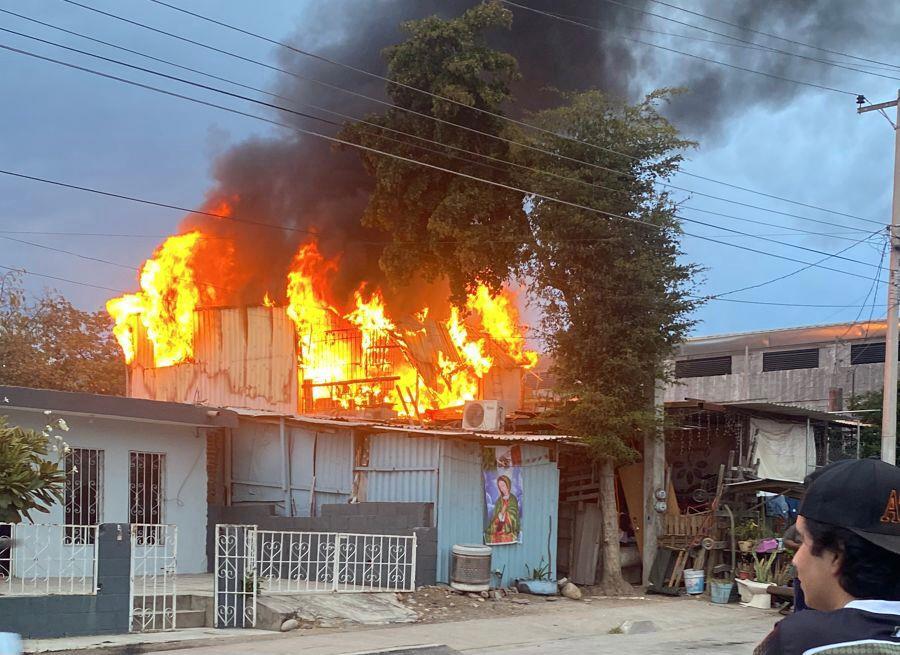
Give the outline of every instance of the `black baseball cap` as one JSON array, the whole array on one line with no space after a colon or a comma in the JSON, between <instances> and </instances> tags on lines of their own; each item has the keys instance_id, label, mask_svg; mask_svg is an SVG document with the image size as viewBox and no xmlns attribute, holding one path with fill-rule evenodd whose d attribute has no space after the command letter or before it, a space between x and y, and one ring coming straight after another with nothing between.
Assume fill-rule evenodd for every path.
<instances>
[{"instance_id":1,"label":"black baseball cap","mask_svg":"<svg viewBox=\"0 0 900 655\"><path fill-rule=\"evenodd\" d=\"M818 522L848 529L864 539L890 552L900 554L900 468L874 458L859 460L846 460L833 463L817 471L809 484L799 509L800 515Z\"/></svg>"}]
</instances>

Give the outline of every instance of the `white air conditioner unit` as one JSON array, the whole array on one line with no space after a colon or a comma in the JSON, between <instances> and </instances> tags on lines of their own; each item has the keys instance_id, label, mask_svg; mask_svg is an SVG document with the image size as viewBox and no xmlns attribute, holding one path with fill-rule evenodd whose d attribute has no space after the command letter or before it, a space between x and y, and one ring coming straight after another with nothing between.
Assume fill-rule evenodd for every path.
<instances>
[{"instance_id":1,"label":"white air conditioner unit","mask_svg":"<svg viewBox=\"0 0 900 655\"><path fill-rule=\"evenodd\" d=\"M489 432L498 432L503 430L505 419L505 409L501 400L482 400L480 401L470 401L464 404L462 423L462 429L467 430Z\"/></svg>"}]
</instances>

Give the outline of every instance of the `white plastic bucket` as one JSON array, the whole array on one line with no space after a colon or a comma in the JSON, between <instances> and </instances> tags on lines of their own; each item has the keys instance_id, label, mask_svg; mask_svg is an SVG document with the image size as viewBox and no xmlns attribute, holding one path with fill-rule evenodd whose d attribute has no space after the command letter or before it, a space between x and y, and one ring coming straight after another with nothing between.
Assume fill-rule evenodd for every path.
<instances>
[{"instance_id":1,"label":"white plastic bucket","mask_svg":"<svg viewBox=\"0 0 900 655\"><path fill-rule=\"evenodd\" d=\"M704 592L705 582L705 573L703 570L693 569L685 569L684 572L685 585L687 594L694 595L702 594Z\"/></svg>"}]
</instances>

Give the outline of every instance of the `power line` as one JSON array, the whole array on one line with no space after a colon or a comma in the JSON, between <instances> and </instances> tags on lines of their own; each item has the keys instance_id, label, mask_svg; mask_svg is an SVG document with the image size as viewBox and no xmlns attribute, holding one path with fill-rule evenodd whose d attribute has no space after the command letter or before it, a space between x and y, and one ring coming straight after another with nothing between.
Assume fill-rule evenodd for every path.
<instances>
[{"instance_id":1,"label":"power line","mask_svg":"<svg viewBox=\"0 0 900 655\"><path fill-rule=\"evenodd\" d=\"M219 105L85 67L0 44L0 48L85 72L204 105L243 115L334 142L458 176L534 197L599 214L609 218L618 218L646 226L659 227L641 220L589 207L554 197L461 172L348 141L296 126L290 126L245 112ZM306 117L310 116L283 107L180 78L123 63L126 66L150 72L195 86L291 113ZM763 238L776 244L826 255L830 254L822 251ZM734 248L738 246L699 235L683 232L690 236L728 245ZM728 228L690 219L678 217L682 220L722 229ZM871 264L848 259L848 261L871 267ZM869 279L846 271L840 271L846 274ZM736 230L728 230L737 234L749 235ZM252 222L256 224L272 226L258 221ZM291 229L302 231L295 228L284 228L279 225L279 229ZM764 253L772 257L778 257L771 253ZM183 208L177 208L183 211L190 211ZM210 212L194 212L202 214Z\"/></svg>"},{"instance_id":2,"label":"power line","mask_svg":"<svg viewBox=\"0 0 900 655\"><path fill-rule=\"evenodd\" d=\"M720 299L726 296L745 291L758 288L772 284L794 276L813 267L814 264L809 264L791 272L771 279L763 282L743 287L729 291L712 295L708 299ZM863 243L881 232L881 230L872 233L832 255L827 256L817 261L815 265L820 264L830 259L842 254ZM879 263L879 268L878 275L880 275L881 263Z\"/></svg>"},{"instance_id":3,"label":"power line","mask_svg":"<svg viewBox=\"0 0 900 655\"><path fill-rule=\"evenodd\" d=\"M129 293L127 291L120 289L94 284L46 274L39 273L22 268L18 268L0 265L0 269L22 274L54 280L92 288L102 290L110 291L121 294Z\"/></svg>"},{"instance_id":4,"label":"power line","mask_svg":"<svg viewBox=\"0 0 900 655\"><path fill-rule=\"evenodd\" d=\"M859 93L815 83L798 80L748 68L693 54L638 39L617 34L613 31L615 35L622 39L707 62L773 79L856 97L860 95ZM599 32L612 31L605 28L602 28L577 21L508 0L500 0L501 3L517 7L521 9L553 18L557 20L581 26ZM160 0L149 0L157 3Z\"/></svg>"},{"instance_id":5,"label":"power line","mask_svg":"<svg viewBox=\"0 0 900 655\"><path fill-rule=\"evenodd\" d=\"M657 4L681 11L690 14L712 21L731 26L738 29L812 49L831 54L837 55L870 63L886 66L895 69L900 69L899 65L872 59L858 56L817 46L783 37L770 33L757 30L731 22L694 11L686 9L682 7L659 0L650 0Z\"/></svg>"},{"instance_id":6,"label":"power line","mask_svg":"<svg viewBox=\"0 0 900 655\"><path fill-rule=\"evenodd\" d=\"M727 47L766 53L779 52L771 46L755 42L746 42L753 45L747 45L733 41L725 41L701 37L696 35L671 32L645 27L640 27L633 25L616 25L616 29L641 32L668 37L677 38ZM856 64L863 68L885 71L897 71L895 67L873 64L864 64ZM583 16L568 14L557 12L551 12L558 16L584 22L592 20ZM836 64L841 65L853 62L839 61L832 59L822 59L812 57L811 61L826 64ZM693 25L688 25L695 29L703 29ZM726 35L730 40L735 37Z\"/></svg>"},{"instance_id":7,"label":"power line","mask_svg":"<svg viewBox=\"0 0 900 655\"><path fill-rule=\"evenodd\" d=\"M275 104L253 98L201 83L92 53L21 33L0 27L0 31L4 31L85 55L147 73L225 95L242 100L262 105L266 107L287 112L305 118L322 121L330 125L336 125L327 120ZM745 232L677 215L680 220L710 227L717 227L732 233L745 236L753 236ZM820 250L793 244L786 244L782 242L764 237L756 237L761 240L818 254L833 256ZM875 265L844 257L836 256L836 258L870 267ZM75 67L88 72L97 72L80 67ZM113 78L124 82L124 78ZM453 173L465 175L454 170ZM471 178L486 181L481 178ZM550 196L541 196L548 199ZM606 213L610 216L617 215Z\"/></svg>"},{"instance_id":8,"label":"power line","mask_svg":"<svg viewBox=\"0 0 900 655\"><path fill-rule=\"evenodd\" d=\"M854 309L858 307L865 307L866 305L852 305L820 304L794 303L779 302L759 301L724 298L708 298L700 296L693 296L693 298L703 300L710 300L743 304L786 307L805 308L825 308Z\"/></svg>"},{"instance_id":9,"label":"power line","mask_svg":"<svg viewBox=\"0 0 900 655\"><path fill-rule=\"evenodd\" d=\"M468 150L416 135L377 124L352 116L307 103L300 104L348 120L357 121L375 128L410 137L422 141L518 168L587 186L627 195L626 191L605 186L523 165L500 158ZM170 60L159 58L86 35L6 10L0 8L1 12L95 42L204 76L258 92L272 97L294 102L289 98L193 68L180 65ZM133 67L129 64L12 30L0 28L0 30L113 63ZM782 225L748 219L695 207L691 205L683 205L700 212L716 215L740 221L775 227L782 227ZM801 220L843 228L848 226L827 221L802 217L796 217ZM402 145L418 148L444 156L454 157L450 154L399 141ZM506 172L501 169L482 163L460 158L473 164ZM794 228L787 228L808 234L821 234ZM137 67L137 69L159 75L156 71ZM382 135L371 135L377 138L388 139ZM323 119L316 119L334 125Z\"/></svg>"},{"instance_id":10,"label":"power line","mask_svg":"<svg viewBox=\"0 0 900 655\"><path fill-rule=\"evenodd\" d=\"M492 134L426 114L310 77L302 75L185 37L109 12L85 5L75 0L63 0L72 5L222 54L306 81L443 124L559 158L621 175L635 177L632 172L607 168L575 158L569 157L524 143ZM155 0L150 0L181 12L314 58L412 90L506 121L565 140L580 143L589 147L634 160L633 156L529 124L497 113L463 104L456 100L413 87L367 71L296 48L289 44L272 39L206 16ZM695 174L682 170L682 174L778 200L876 224L880 222L793 200ZM761 207L695 191L667 183L656 182L662 186L725 202L732 202L751 208L801 219L805 217Z\"/></svg>"},{"instance_id":11,"label":"power line","mask_svg":"<svg viewBox=\"0 0 900 655\"><path fill-rule=\"evenodd\" d=\"M900 81L900 77L882 74L844 65L838 62L830 62L804 55L768 46L764 46L755 42L705 28L649 11L637 8L616 0L603 0L603 1L641 14L650 16L725 38L732 39L737 42L760 47L766 51L815 62L843 69L888 79Z\"/></svg>"}]
</instances>

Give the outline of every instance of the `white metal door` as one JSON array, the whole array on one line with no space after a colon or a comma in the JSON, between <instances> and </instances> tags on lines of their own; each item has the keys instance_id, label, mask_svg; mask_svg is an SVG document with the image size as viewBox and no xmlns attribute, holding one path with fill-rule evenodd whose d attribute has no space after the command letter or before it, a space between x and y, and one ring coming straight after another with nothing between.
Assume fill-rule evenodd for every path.
<instances>
[{"instance_id":1,"label":"white metal door","mask_svg":"<svg viewBox=\"0 0 900 655\"><path fill-rule=\"evenodd\" d=\"M130 632L143 632L169 630L175 630L177 613L176 582L177 526L161 524L131 524L131 575Z\"/></svg>"}]
</instances>

